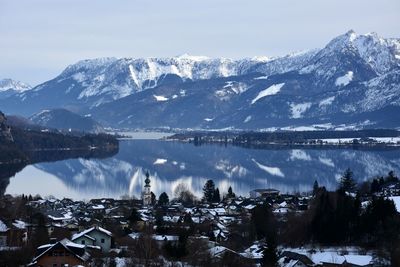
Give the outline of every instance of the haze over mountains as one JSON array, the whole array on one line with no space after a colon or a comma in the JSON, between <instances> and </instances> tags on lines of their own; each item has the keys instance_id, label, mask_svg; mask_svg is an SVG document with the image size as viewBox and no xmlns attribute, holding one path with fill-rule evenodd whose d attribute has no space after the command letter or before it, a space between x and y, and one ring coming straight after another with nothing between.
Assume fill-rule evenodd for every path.
<instances>
[{"instance_id":1,"label":"haze over mountains","mask_svg":"<svg viewBox=\"0 0 400 267\"><path fill-rule=\"evenodd\" d=\"M237 129L269 130L279 128L283 129L372 128L398 128L400 123L400 39L384 39L374 33L362 35L350 31L335 38L323 48L276 58L251 58L234 60L221 58L216 59L183 55L178 57L138 59L124 58L105 58L81 61L68 67L58 76L31 89L22 90L17 88L9 95L0 95L0 107L4 112L28 117L43 110L63 108L82 115L89 115L103 125L119 128L147 128L154 127L220 129L224 128Z\"/></svg>"}]
</instances>

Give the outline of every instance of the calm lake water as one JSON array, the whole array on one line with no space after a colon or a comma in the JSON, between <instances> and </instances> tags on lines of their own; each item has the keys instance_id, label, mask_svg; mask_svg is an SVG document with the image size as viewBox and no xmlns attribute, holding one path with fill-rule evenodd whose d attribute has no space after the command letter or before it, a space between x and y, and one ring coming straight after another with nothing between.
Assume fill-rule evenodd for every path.
<instances>
[{"instance_id":1,"label":"calm lake water","mask_svg":"<svg viewBox=\"0 0 400 267\"><path fill-rule=\"evenodd\" d=\"M196 195L201 196L203 186L208 179L213 179L221 193L226 193L230 185L237 195L248 196L250 190L258 188L274 188L284 192L307 191L311 190L314 180L330 189L336 188L338 179L346 168L350 167L353 171L356 179L360 181L379 175L386 175L391 169L400 174L400 150L387 149L381 150L325 149L276 149L251 149L232 146L208 145L196 146L192 144L157 140L121 140L119 153L110 158L102 159L74 159L48 163L42 163L28 166L11 178L5 193L16 194L39 194L43 196L67 197L87 200L92 198L109 197L118 198L125 195L139 197L144 183L144 173L148 170L151 176L151 189L157 196L164 191L171 197L176 186L180 183L186 184Z\"/></svg>"}]
</instances>

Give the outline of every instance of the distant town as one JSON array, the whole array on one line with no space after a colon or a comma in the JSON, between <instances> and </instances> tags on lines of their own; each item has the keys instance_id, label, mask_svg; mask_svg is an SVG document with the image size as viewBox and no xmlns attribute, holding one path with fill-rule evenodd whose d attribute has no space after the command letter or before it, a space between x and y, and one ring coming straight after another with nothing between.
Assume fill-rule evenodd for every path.
<instances>
[{"instance_id":1,"label":"distant town","mask_svg":"<svg viewBox=\"0 0 400 267\"><path fill-rule=\"evenodd\" d=\"M141 199L128 198L118 199L93 199L88 202L27 195L17 196L5 195L0 198L0 266L199 266L278 266L282 267L303 266L400 266L400 184L399 179L394 172L359 184L354 183L352 171L348 168L341 178L336 191L330 192L316 182L307 194L284 194L272 188L254 189L246 196L237 196L231 186L227 192L220 192L211 179L204 185L202 199L198 198L183 184L176 186L173 197L163 193L158 196L151 192L151 176L147 172Z\"/></svg>"}]
</instances>

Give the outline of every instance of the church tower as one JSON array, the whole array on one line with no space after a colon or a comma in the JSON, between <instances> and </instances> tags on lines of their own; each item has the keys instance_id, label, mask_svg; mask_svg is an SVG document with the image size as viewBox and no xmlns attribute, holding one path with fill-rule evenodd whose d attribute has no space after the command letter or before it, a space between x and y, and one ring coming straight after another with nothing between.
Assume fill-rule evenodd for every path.
<instances>
[{"instance_id":1,"label":"church tower","mask_svg":"<svg viewBox=\"0 0 400 267\"><path fill-rule=\"evenodd\" d=\"M143 194L143 205L146 206L150 206L152 201L151 200L151 195L150 184L149 173L147 170L146 175L146 177L145 182Z\"/></svg>"}]
</instances>

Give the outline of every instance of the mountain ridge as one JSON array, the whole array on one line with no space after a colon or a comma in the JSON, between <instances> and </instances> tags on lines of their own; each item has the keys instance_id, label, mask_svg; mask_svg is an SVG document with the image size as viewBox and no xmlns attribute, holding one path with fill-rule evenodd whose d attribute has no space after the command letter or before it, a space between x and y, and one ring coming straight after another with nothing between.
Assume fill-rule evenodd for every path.
<instances>
[{"instance_id":1,"label":"mountain ridge","mask_svg":"<svg viewBox=\"0 0 400 267\"><path fill-rule=\"evenodd\" d=\"M393 38L382 38L374 33L359 35L352 30L331 40L325 47L275 58L260 57L240 59L210 58L185 55L168 58L103 58L80 61L67 67L59 76L32 89L12 96L0 102L7 112L19 112L23 115L30 115L44 109L63 108L85 115L89 114L106 126L136 128L145 127L196 128L211 128L264 129L277 126L282 127L319 124L336 124L359 125L356 127L400 127L397 123L386 124L380 122L387 121L384 114L379 110L397 110L400 105L400 40ZM366 117L361 114L372 113L377 114L374 121L354 119ZM24 105L23 109L17 111L14 107ZM274 94L270 92L271 88L275 88Z\"/></svg>"}]
</instances>

